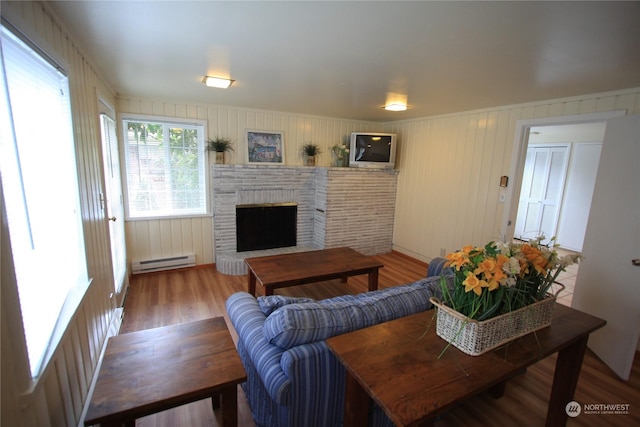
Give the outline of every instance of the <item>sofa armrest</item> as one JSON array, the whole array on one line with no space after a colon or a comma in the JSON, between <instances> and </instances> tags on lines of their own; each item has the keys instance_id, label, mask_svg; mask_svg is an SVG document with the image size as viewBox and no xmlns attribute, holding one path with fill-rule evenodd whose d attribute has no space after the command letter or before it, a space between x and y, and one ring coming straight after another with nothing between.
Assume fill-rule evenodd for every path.
<instances>
[{"instance_id":1,"label":"sofa armrest","mask_svg":"<svg viewBox=\"0 0 640 427\"><path fill-rule=\"evenodd\" d=\"M239 292L230 296L225 305L232 323L254 367L271 398L279 404L288 405L290 401L290 394L291 382L280 367L280 360L284 350L267 342L264 336L262 329L266 316L262 312L255 297L245 292Z\"/></svg>"},{"instance_id":2,"label":"sofa armrest","mask_svg":"<svg viewBox=\"0 0 640 427\"><path fill-rule=\"evenodd\" d=\"M286 375L292 379L291 397L290 426L338 426L344 423L345 370L343 366L330 350L324 341L319 341L291 348L284 352L281 361L281 366Z\"/></svg>"}]
</instances>

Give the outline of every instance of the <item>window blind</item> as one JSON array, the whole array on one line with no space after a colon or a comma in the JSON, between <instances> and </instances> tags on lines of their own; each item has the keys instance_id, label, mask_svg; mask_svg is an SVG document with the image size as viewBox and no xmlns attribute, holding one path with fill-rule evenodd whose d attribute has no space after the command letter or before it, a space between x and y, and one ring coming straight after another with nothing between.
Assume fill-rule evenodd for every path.
<instances>
[{"instance_id":1,"label":"window blind","mask_svg":"<svg viewBox=\"0 0 640 427\"><path fill-rule=\"evenodd\" d=\"M12 255L16 274L23 325L32 375L37 376L50 349L56 345L57 331L67 326L61 324L61 313L70 308L65 305L72 290L80 286L86 287L88 280L81 214L68 82L66 76L3 25L0 35L2 50L2 136L0 140L0 168L9 228Z\"/></svg>"},{"instance_id":2,"label":"window blind","mask_svg":"<svg viewBox=\"0 0 640 427\"><path fill-rule=\"evenodd\" d=\"M150 117L138 119L127 118L123 120L124 147L127 206L128 218L144 218L200 215L207 214L208 208L206 189L206 153L204 145L205 128L203 124L184 123L177 120L173 122Z\"/></svg>"}]
</instances>

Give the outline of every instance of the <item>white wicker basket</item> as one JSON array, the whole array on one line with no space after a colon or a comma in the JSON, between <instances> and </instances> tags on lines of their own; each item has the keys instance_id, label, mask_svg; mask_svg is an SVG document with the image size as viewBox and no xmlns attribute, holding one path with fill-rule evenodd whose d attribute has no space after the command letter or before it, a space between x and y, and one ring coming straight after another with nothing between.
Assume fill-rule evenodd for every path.
<instances>
[{"instance_id":1,"label":"white wicker basket","mask_svg":"<svg viewBox=\"0 0 640 427\"><path fill-rule=\"evenodd\" d=\"M517 310L483 321L472 320L444 304L438 299L432 296L431 301L438 308L436 334L465 353L474 356L480 355L517 338L550 325L552 312L556 299L556 295L549 294L542 300Z\"/></svg>"}]
</instances>

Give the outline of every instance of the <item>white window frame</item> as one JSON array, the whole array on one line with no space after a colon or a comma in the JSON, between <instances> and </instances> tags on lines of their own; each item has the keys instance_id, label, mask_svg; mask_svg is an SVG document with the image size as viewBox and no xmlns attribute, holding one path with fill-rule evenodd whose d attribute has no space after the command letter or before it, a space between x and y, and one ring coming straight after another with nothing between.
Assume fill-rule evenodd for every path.
<instances>
[{"instance_id":1,"label":"white window frame","mask_svg":"<svg viewBox=\"0 0 640 427\"><path fill-rule=\"evenodd\" d=\"M181 218L206 217L212 216L209 191L209 168L208 153L206 149L207 126L207 122L202 120L162 116L131 114L119 114L119 121L121 133L120 144L120 153L122 168L123 196L125 203L125 212L126 220L130 221ZM140 215L133 213L130 208L129 173L129 159L127 159L127 148L128 140L126 123L129 121L137 121L161 124L179 127L201 127L202 138L199 141L199 155L204 169L203 174L204 210L201 212L187 212L182 213L178 211L167 213Z\"/></svg>"},{"instance_id":2,"label":"white window frame","mask_svg":"<svg viewBox=\"0 0 640 427\"><path fill-rule=\"evenodd\" d=\"M50 66L49 77L56 73L64 78L57 89L67 99L56 108L43 103L26 111L21 101L34 99L43 100L42 89L35 97L18 90L11 99L11 85L2 79L1 102L10 102L11 111L1 115L2 125L0 142L3 194L7 215L17 287L20 300L20 311L31 377L36 381L49 366L49 362L91 282L88 273L80 197L77 161L75 146L67 63L51 55L31 38L3 19L2 23L3 45L11 39L17 40L31 50L27 53L38 62ZM50 146L61 147L66 156L49 155L43 148L39 154L42 160L34 169L33 162L26 164L35 158L20 151L28 145L37 146L44 140ZM54 125L39 124L42 129L51 129L48 134L24 124L27 115L32 115L35 123L39 117L52 115L55 110ZM49 202L51 193L57 198L54 202ZM34 71L39 67L31 64L27 66ZM31 168L31 172L24 171L25 164ZM68 125L57 129L51 128L59 125ZM42 185L32 185L37 179ZM30 180L31 186L25 184L25 179ZM47 175L56 177L47 181ZM33 79L27 85L33 86ZM45 191L37 191L42 186Z\"/></svg>"}]
</instances>

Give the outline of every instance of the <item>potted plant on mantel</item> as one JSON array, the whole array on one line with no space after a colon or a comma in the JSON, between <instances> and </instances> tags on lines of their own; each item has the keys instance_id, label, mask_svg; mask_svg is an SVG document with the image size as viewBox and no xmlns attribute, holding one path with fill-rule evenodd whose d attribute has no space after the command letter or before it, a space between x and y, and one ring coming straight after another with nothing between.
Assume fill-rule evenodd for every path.
<instances>
[{"instance_id":1,"label":"potted plant on mantel","mask_svg":"<svg viewBox=\"0 0 640 427\"><path fill-rule=\"evenodd\" d=\"M225 158L224 154L228 151L233 151L233 148L231 144L231 140L229 138L219 137L219 136L213 139L209 139L207 142L207 149L216 153L215 164L225 164Z\"/></svg>"},{"instance_id":2,"label":"potted plant on mantel","mask_svg":"<svg viewBox=\"0 0 640 427\"><path fill-rule=\"evenodd\" d=\"M302 151L305 158L305 164L308 166L315 166L316 160L316 156L321 153L320 147L316 144L311 143L303 144Z\"/></svg>"}]
</instances>

